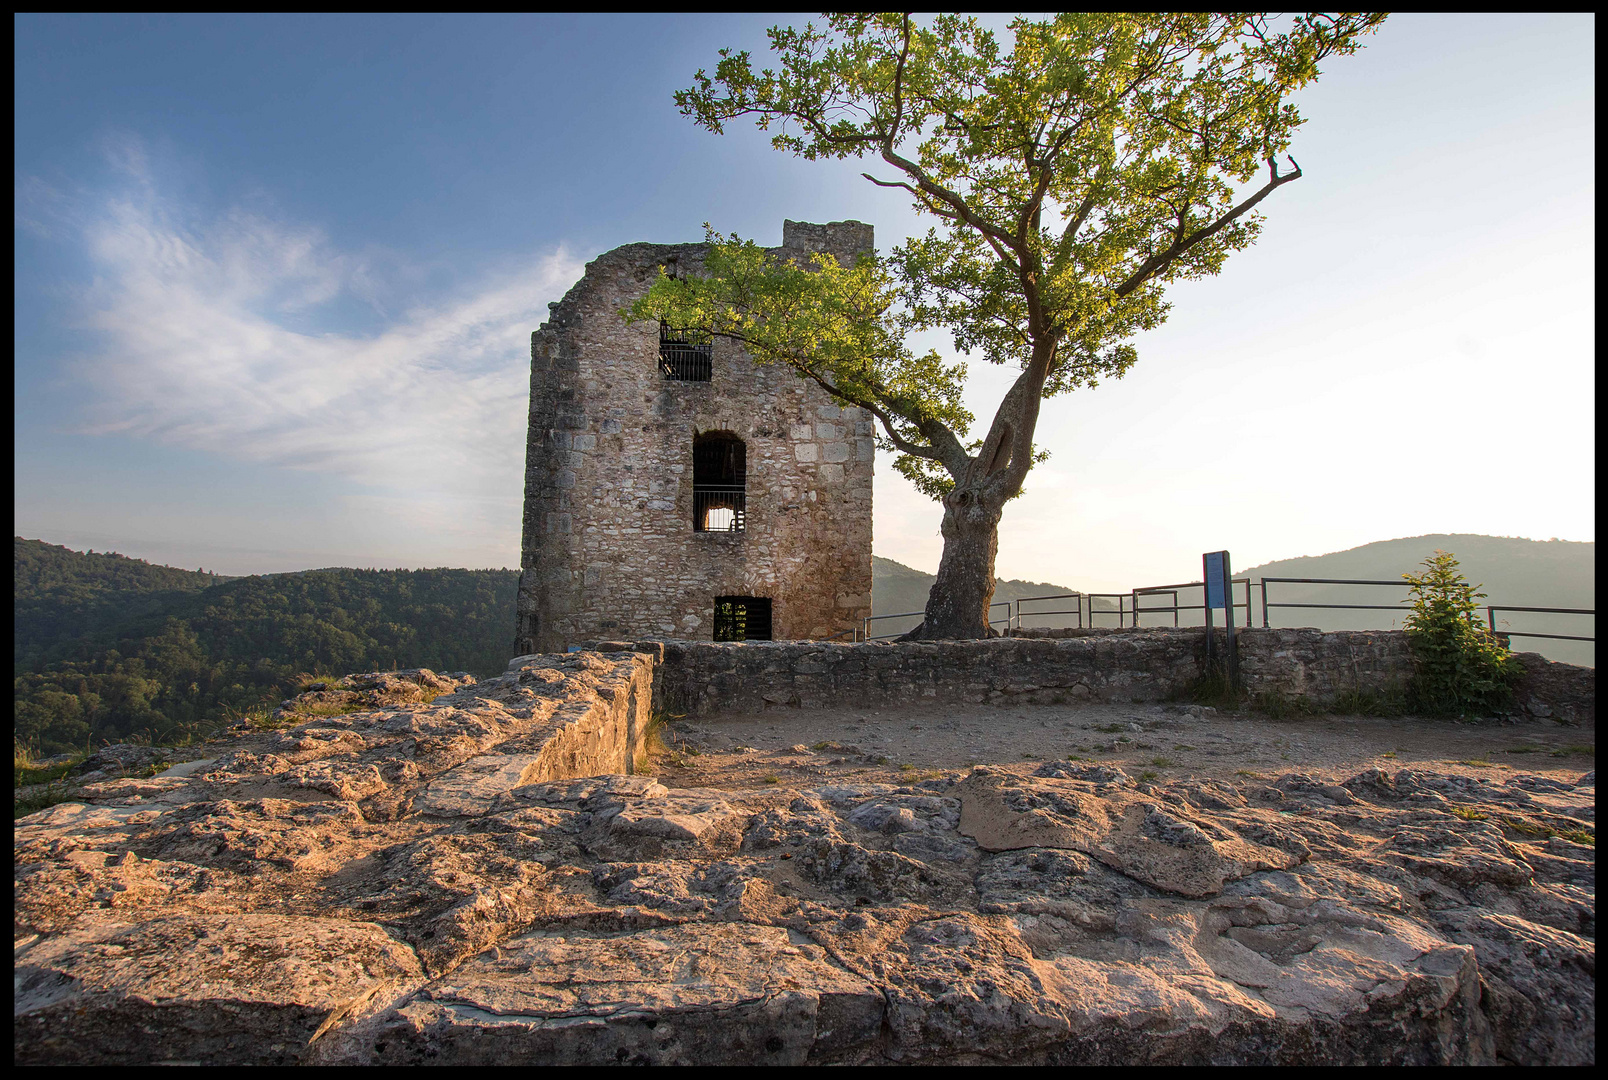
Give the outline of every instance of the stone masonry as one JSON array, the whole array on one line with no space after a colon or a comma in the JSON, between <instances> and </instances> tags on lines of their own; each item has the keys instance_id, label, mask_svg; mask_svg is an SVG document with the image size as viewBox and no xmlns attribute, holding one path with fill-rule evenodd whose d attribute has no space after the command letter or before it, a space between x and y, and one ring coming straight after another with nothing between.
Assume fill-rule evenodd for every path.
<instances>
[{"instance_id":1,"label":"stone masonry","mask_svg":"<svg viewBox=\"0 0 1608 1080\"><path fill-rule=\"evenodd\" d=\"M583 640L626 636L712 640L716 596L745 596L770 599L774 639L826 638L854 628L870 612L873 438L869 414L837 403L826 392L782 366L758 365L731 342L714 342L710 381L679 381L660 372L658 326L626 323L619 313L647 291L662 265L675 274L701 271L706 244L631 244L599 256L532 337L532 368L516 654L562 651ZM692 483L694 437L713 431L740 438L746 448L746 519L743 531L695 532ZM781 254L800 258L822 250L845 262L873 246L872 226L852 221L819 225L785 221Z\"/></svg>"}]
</instances>

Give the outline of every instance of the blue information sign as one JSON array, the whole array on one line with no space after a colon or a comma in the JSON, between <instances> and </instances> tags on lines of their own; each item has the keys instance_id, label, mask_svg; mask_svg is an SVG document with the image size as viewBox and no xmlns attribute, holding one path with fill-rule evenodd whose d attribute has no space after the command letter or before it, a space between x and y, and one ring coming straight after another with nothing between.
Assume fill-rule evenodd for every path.
<instances>
[{"instance_id":1,"label":"blue information sign","mask_svg":"<svg viewBox=\"0 0 1608 1080\"><path fill-rule=\"evenodd\" d=\"M1226 604L1224 592L1224 575L1223 571L1225 551L1204 553L1206 604L1208 608L1224 608Z\"/></svg>"}]
</instances>

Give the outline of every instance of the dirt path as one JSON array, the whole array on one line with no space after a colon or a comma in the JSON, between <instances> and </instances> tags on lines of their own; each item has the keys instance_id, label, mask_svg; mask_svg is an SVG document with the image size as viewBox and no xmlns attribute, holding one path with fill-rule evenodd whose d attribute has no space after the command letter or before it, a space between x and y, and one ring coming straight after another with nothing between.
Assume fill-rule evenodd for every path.
<instances>
[{"instance_id":1,"label":"dirt path","mask_svg":"<svg viewBox=\"0 0 1608 1080\"><path fill-rule=\"evenodd\" d=\"M1367 768L1429 767L1448 772L1490 776L1506 771L1574 779L1594 767L1594 728L1570 728L1544 722L1462 724L1437 720L1321 715L1276 721L1254 711L1223 713L1188 705L985 706L973 705L888 709L774 710L761 715L725 715L671 723L666 739L670 749L655 755L654 769L664 783L682 787L745 787L808 775L842 775L881 781L980 764L1034 766L1042 760L1067 758L1119 765L1137 778L1147 772L1162 780L1279 775L1296 771L1343 778Z\"/></svg>"}]
</instances>

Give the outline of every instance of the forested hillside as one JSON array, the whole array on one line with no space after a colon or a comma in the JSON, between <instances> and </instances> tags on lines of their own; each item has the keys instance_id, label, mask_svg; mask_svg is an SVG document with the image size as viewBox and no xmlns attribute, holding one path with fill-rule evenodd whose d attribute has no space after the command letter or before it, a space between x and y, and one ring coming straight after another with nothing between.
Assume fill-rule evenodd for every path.
<instances>
[{"instance_id":1,"label":"forested hillside","mask_svg":"<svg viewBox=\"0 0 1608 1080\"><path fill-rule=\"evenodd\" d=\"M283 699L297 673L356 671L419 666L489 675L502 671L510 654L517 571L434 570L390 571L335 569L231 579L157 566L111 554L84 554L20 537L16 541L14 629L15 737L42 754L134 737L162 740L220 724L228 713Z\"/></svg>"},{"instance_id":2,"label":"forested hillside","mask_svg":"<svg viewBox=\"0 0 1608 1080\"><path fill-rule=\"evenodd\" d=\"M14 664L20 671L61 642L110 630L118 623L165 610L182 595L192 594L230 579L199 571L188 571L105 553L84 553L19 537L14 540Z\"/></svg>"}]
</instances>

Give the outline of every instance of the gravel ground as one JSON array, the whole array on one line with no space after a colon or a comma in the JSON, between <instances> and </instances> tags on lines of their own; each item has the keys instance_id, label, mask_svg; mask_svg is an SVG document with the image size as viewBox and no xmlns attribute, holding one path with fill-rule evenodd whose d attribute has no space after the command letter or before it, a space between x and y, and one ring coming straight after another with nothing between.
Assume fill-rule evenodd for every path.
<instances>
[{"instance_id":1,"label":"gravel ground","mask_svg":"<svg viewBox=\"0 0 1608 1080\"><path fill-rule=\"evenodd\" d=\"M898 709L773 710L761 715L726 715L671 722L652 766L664 784L682 787L745 787L808 775L854 775L879 782L920 773L960 771L976 764L1035 766L1043 760L1068 758L1119 765L1136 777L1148 771L1164 780L1279 775L1298 771L1346 777L1368 768L1434 767L1438 771L1493 776L1504 771L1572 778L1594 767L1594 728L1570 728L1547 722L1457 722L1441 720L1322 715L1276 720L1252 711L1222 713L1193 705L1095 706L932 706Z\"/></svg>"}]
</instances>

